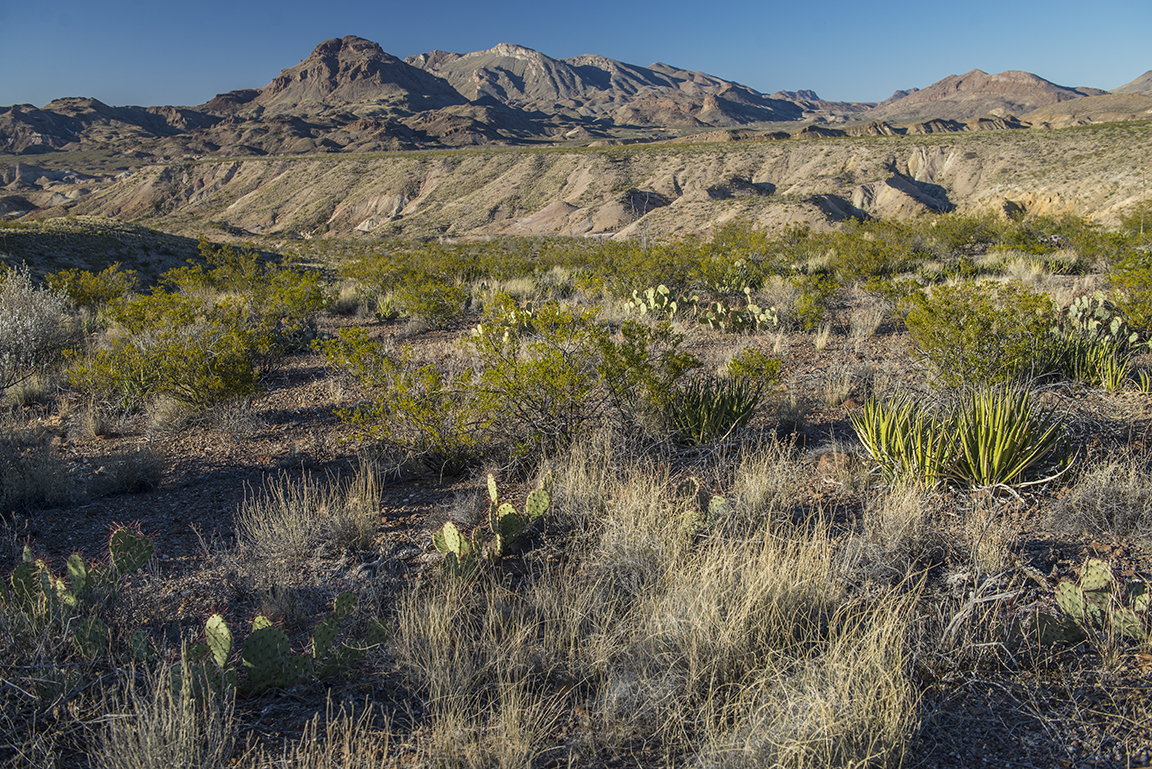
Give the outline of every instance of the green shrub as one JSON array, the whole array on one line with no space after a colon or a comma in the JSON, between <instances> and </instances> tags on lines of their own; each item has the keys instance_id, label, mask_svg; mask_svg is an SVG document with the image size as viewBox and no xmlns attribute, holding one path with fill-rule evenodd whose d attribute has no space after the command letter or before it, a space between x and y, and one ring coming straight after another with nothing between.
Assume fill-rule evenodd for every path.
<instances>
[{"instance_id":1,"label":"green shrub","mask_svg":"<svg viewBox=\"0 0 1152 769\"><path fill-rule=\"evenodd\" d=\"M478 407L488 417L492 430L519 455L531 451L546 454L568 444L585 426L602 415L604 400L598 376L597 329L594 322L595 310L566 309L554 304L545 304L536 310L532 330L521 334L489 331L484 323L463 342L476 355L479 372L474 384Z\"/></svg>"},{"instance_id":2,"label":"green shrub","mask_svg":"<svg viewBox=\"0 0 1152 769\"><path fill-rule=\"evenodd\" d=\"M675 333L668 323L649 325L627 320L621 327L619 341L614 340L603 328L598 331L596 341L601 357L599 373L609 393L611 405L626 421L654 434L662 434L668 431L667 415L676 393L675 384L684 373L701 365L697 358L679 349L683 337Z\"/></svg>"},{"instance_id":3,"label":"green shrub","mask_svg":"<svg viewBox=\"0 0 1152 769\"><path fill-rule=\"evenodd\" d=\"M1152 336L1152 249L1128 249L1109 269L1108 276L1117 293L1117 305L1124 316L1131 325L1144 333L1145 337Z\"/></svg>"},{"instance_id":4,"label":"green shrub","mask_svg":"<svg viewBox=\"0 0 1152 769\"><path fill-rule=\"evenodd\" d=\"M393 297L394 304L401 313L417 319L432 329L446 329L464 313L468 299L468 294L463 288L449 284L437 277L423 273L410 273L395 290Z\"/></svg>"},{"instance_id":5,"label":"green shrub","mask_svg":"<svg viewBox=\"0 0 1152 769\"><path fill-rule=\"evenodd\" d=\"M1049 297L1035 293L1019 283L1000 283L987 281L935 286L928 292L913 297L915 305L904 320L920 353L932 365L940 382L950 387L1012 381L1032 373L1046 355L1050 329L1053 324L1054 308Z\"/></svg>"},{"instance_id":6,"label":"green shrub","mask_svg":"<svg viewBox=\"0 0 1152 769\"><path fill-rule=\"evenodd\" d=\"M363 328L340 329L336 338L317 343L330 363L351 372L369 392L370 402L358 406L338 409L337 413L344 422L356 428L362 438L382 443L409 458L422 462L438 473L456 474L481 456L488 422L477 402L472 373L468 368L449 375L430 363L419 365L414 362L412 349L404 346L398 354L388 354L382 343L369 339Z\"/></svg>"},{"instance_id":7,"label":"green shrub","mask_svg":"<svg viewBox=\"0 0 1152 769\"><path fill-rule=\"evenodd\" d=\"M817 274L795 276L791 281L799 293L793 307L794 321L796 325L805 330L814 330L822 324L838 288L837 284L825 275Z\"/></svg>"},{"instance_id":8,"label":"green shrub","mask_svg":"<svg viewBox=\"0 0 1152 769\"><path fill-rule=\"evenodd\" d=\"M72 386L89 396L116 401L123 408L138 408L152 395L167 395L190 407L202 409L254 393L259 389L261 370L269 355L269 342L244 325L243 320L235 316L206 318L197 322L155 328L146 333L114 339L108 347L96 350L68 370Z\"/></svg>"},{"instance_id":9,"label":"green shrub","mask_svg":"<svg viewBox=\"0 0 1152 769\"><path fill-rule=\"evenodd\" d=\"M734 379L746 379L769 387L778 383L780 379L780 359L768 355L762 348L754 347L745 347L732 357L728 363L726 369L728 376Z\"/></svg>"},{"instance_id":10,"label":"green shrub","mask_svg":"<svg viewBox=\"0 0 1152 769\"><path fill-rule=\"evenodd\" d=\"M136 290L138 281L136 272L132 270L121 270L119 263L115 263L98 273L84 270L72 269L46 275L45 280L52 290L67 297L76 307L92 311L96 311Z\"/></svg>"}]
</instances>

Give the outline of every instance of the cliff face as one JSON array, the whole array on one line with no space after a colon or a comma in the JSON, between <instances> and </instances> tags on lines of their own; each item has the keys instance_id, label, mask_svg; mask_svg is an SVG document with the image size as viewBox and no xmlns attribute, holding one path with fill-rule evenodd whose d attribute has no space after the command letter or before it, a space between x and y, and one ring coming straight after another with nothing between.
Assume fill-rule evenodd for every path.
<instances>
[{"instance_id":1,"label":"cliff face","mask_svg":"<svg viewBox=\"0 0 1152 769\"><path fill-rule=\"evenodd\" d=\"M550 234L614 236L702 233L732 218L748 219L769 227L801 221L819 225L849 215L908 217L949 210L971 211L1003 207L1006 201L1040 213L1073 213L1107 220L1142 199L1140 171L1133 159L1152 153L1152 122L1062 131L1023 131L655 146L570 150L463 151L392 155L251 159L152 166L52 210L51 214L96 214L157 223L193 234L209 219L256 234L287 236L360 233L447 237Z\"/></svg>"}]
</instances>

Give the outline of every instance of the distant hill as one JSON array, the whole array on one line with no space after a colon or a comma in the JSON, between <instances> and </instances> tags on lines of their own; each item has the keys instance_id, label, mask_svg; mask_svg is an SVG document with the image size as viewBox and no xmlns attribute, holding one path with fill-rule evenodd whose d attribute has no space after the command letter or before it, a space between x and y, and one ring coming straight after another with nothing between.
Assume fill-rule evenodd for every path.
<instances>
[{"instance_id":1,"label":"distant hill","mask_svg":"<svg viewBox=\"0 0 1152 769\"><path fill-rule=\"evenodd\" d=\"M1127 84L1112 90L1110 93L1115 94L1125 94L1152 95L1152 70L1149 70L1139 77Z\"/></svg>"},{"instance_id":2,"label":"distant hill","mask_svg":"<svg viewBox=\"0 0 1152 769\"><path fill-rule=\"evenodd\" d=\"M560 60L511 42L468 54L433 51L401 60L367 39L350 36L323 41L305 58L262 87L232 90L195 107L110 106L92 98L60 98L42 107L19 105L0 109L0 156L36 156L36 165L100 175L159 161L340 152L368 152L495 145L588 144L662 140L718 141L926 133L1067 125L1148 117L1146 100L1152 98L1152 71L1110 93L1093 88L1065 88L1026 72L955 74L927 87L902 90L880 104L824 101L813 90L777 91L769 95L717 76L658 63L644 67L590 54ZM52 156L68 152L68 165L55 165Z\"/></svg>"},{"instance_id":3,"label":"distant hill","mask_svg":"<svg viewBox=\"0 0 1152 769\"><path fill-rule=\"evenodd\" d=\"M1054 84L1031 73L1016 71L988 74L977 68L963 75L951 75L925 88L897 92L893 97L863 115L869 120L896 123L921 122L938 119L964 121L990 116L997 117L1018 116L1043 106L1106 93L1096 88L1069 88Z\"/></svg>"}]
</instances>

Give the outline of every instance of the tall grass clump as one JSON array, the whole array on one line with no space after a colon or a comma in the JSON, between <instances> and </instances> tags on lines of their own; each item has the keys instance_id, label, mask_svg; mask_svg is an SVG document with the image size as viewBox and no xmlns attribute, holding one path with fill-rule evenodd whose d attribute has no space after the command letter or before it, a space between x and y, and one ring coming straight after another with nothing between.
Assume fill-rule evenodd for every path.
<instances>
[{"instance_id":1,"label":"tall grass clump","mask_svg":"<svg viewBox=\"0 0 1152 769\"><path fill-rule=\"evenodd\" d=\"M121 687L110 694L94 757L99 769L220 769L232 765L236 731L233 698L216 695L208 686L197 696L180 694L179 687L173 685L173 676L183 674L186 681L192 674L183 659L175 665L162 664L141 674L133 668L123 671Z\"/></svg>"}]
</instances>

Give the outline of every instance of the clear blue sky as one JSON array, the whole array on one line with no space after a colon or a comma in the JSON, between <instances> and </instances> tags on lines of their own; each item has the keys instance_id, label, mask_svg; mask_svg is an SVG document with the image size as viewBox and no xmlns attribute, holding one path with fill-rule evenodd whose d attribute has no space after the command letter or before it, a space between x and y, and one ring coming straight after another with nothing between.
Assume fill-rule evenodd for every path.
<instances>
[{"instance_id":1,"label":"clear blue sky","mask_svg":"<svg viewBox=\"0 0 1152 769\"><path fill-rule=\"evenodd\" d=\"M965 2L754 0L645 2L622 0L587 0L583 2L444 0L433 2L309 3L291 0L274 3L228 0L171 3L164 0L0 0L0 105L29 102L38 106L62 96L92 96L112 105L195 105L231 89L264 86L283 69L297 64L322 40L352 34L378 42L386 52L402 57L436 49L467 53L511 41L559 58L591 52L641 66L660 61L743 83L761 91L812 89L827 100L882 101L897 89L927 86L944 77L978 68L988 72L1023 69L1061 85L1117 88L1152 68L1152 0L969 0Z\"/></svg>"}]
</instances>

